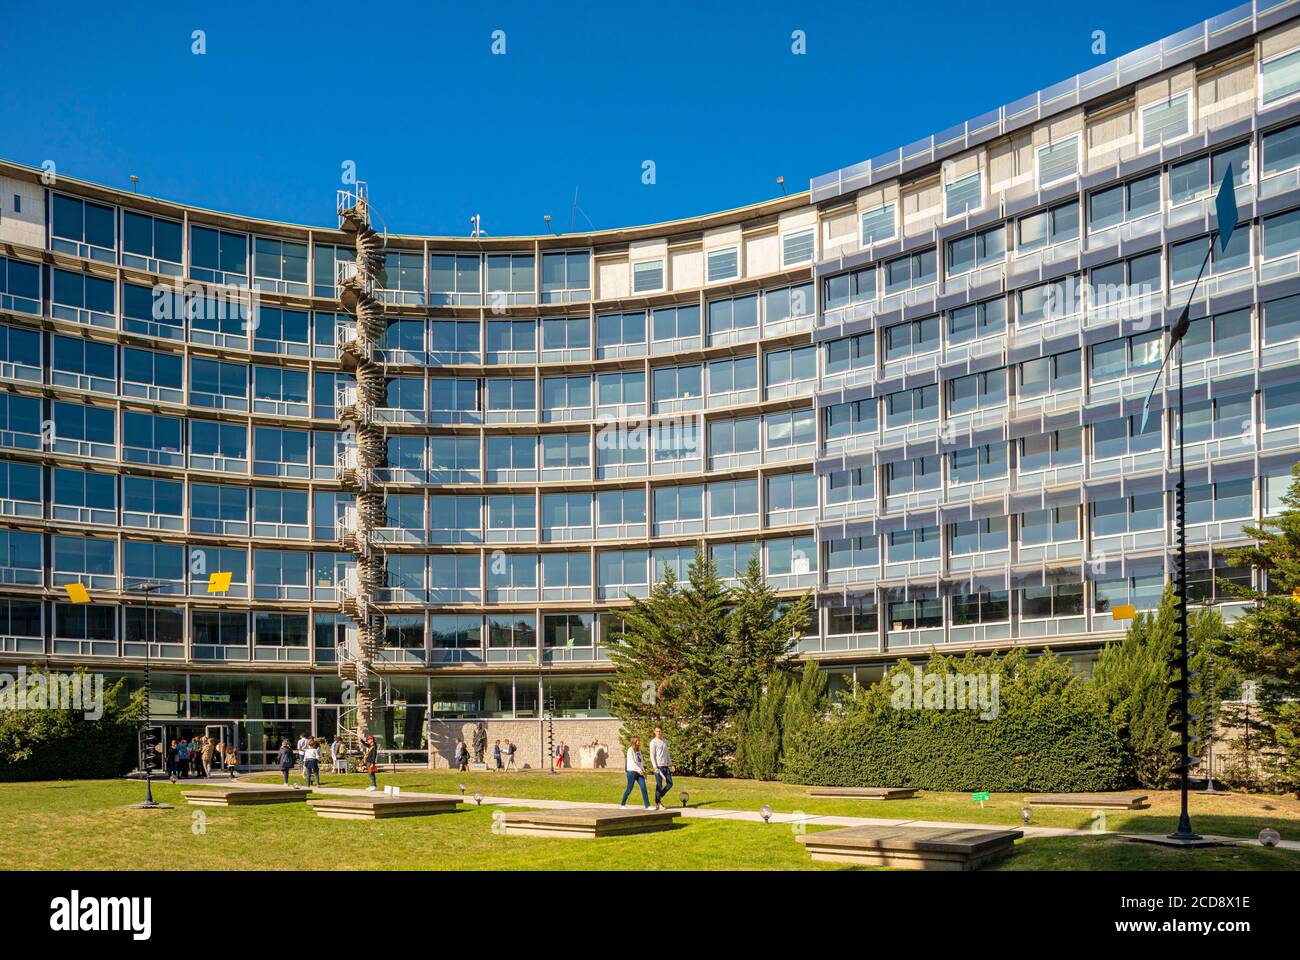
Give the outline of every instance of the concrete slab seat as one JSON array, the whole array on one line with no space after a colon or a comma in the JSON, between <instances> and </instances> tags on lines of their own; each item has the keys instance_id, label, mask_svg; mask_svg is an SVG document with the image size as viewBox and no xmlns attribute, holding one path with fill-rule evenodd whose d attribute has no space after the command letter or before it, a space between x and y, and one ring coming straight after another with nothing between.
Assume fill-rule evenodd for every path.
<instances>
[{"instance_id":1,"label":"concrete slab seat","mask_svg":"<svg viewBox=\"0 0 1300 960\"><path fill-rule=\"evenodd\" d=\"M459 805L459 800L450 798L415 797L379 795L374 797L334 796L315 796L307 801L319 817L337 819L370 820L429 815L455 811Z\"/></svg>"},{"instance_id":2,"label":"concrete slab seat","mask_svg":"<svg viewBox=\"0 0 1300 960\"><path fill-rule=\"evenodd\" d=\"M504 811L499 818L507 835L590 838L627 835L669 829L680 815L678 810L649 811L638 809L624 809L592 807L525 811Z\"/></svg>"},{"instance_id":3,"label":"concrete slab seat","mask_svg":"<svg viewBox=\"0 0 1300 960\"><path fill-rule=\"evenodd\" d=\"M906 799L913 798L918 788L858 787L809 787L808 792L809 797L858 799L869 800L885 800Z\"/></svg>"},{"instance_id":4,"label":"concrete slab seat","mask_svg":"<svg viewBox=\"0 0 1300 960\"><path fill-rule=\"evenodd\" d=\"M1050 793L1025 796L1025 802L1031 806L1055 807L1085 809L1140 809L1144 807L1148 796L1132 793Z\"/></svg>"},{"instance_id":5,"label":"concrete slab seat","mask_svg":"<svg viewBox=\"0 0 1300 960\"><path fill-rule=\"evenodd\" d=\"M1020 830L990 830L965 828L889 826L859 826L799 835L796 839L807 847L813 860L918 870L968 871L1011 853L1013 842L1024 835Z\"/></svg>"},{"instance_id":6,"label":"concrete slab seat","mask_svg":"<svg viewBox=\"0 0 1300 960\"><path fill-rule=\"evenodd\" d=\"M231 787L209 786L200 788L185 788L181 790L182 795L189 804L203 806L234 806L304 802L310 794L307 790L273 787Z\"/></svg>"}]
</instances>

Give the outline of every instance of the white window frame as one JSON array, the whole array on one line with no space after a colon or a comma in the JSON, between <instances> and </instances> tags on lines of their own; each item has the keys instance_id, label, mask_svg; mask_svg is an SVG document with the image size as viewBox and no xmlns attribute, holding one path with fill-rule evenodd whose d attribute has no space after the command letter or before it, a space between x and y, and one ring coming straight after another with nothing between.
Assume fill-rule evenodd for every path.
<instances>
[{"instance_id":1,"label":"white window frame","mask_svg":"<svg viewBox=\"0 0 1300 960\"><path fill-rule=\"evenodd\" d=\"M861 212L859 216L859 238L860 246L867 248L879 243L890 242L897 239L899 234L898 211L898 205L894 202L889 202ZM892 226L890 236L877 241L867 241L865 234L866 218L871 215L880 213L890 209Z\"/></svg>"},{"instance_id":2,"label":"white window frame","mask_svg":"<svg viewBox=\"0 0 1300 960\"><path fill-rule=\"evenodd\" d=\"M705 252L706 270L706 283L715 283L738 279L741 275L740 252L739 244L725 247L720 247ZM734 272L727 276L715 276L713 272L713 256L730 253L735 256Z\"/></svg>"},{"instance_id":3,"label":"white window frame","mask_svg":"<svg viewBox=\"0 0 1300 960\"><path fill-rule=\"evenodd\" d=\"M1082 171L1083 154L1081 138L1078 133L1065 137L1054 143L1047 144L1035 150L1035 178L1040 190L1046 187L1077 178ZM1048 181L1042 180L1041 163L1044 151L1049 151L1065 147L1072 140L1074 141L1075 153L1075 166L1073 175L1064 176Z\"/></svg>"},{"instance_id":4,"label":"white window frame","mask_svg":"<svg viewBox=\"0 0 1300 960\"><path fill-rule=\"evenodd\" d=\"M945 222L965 217L983 210L986 201L983 178L985 172L982 167L972 173L952 180L947 179L946 174L943 180L943 209ZM955 214L949 212L949 199L948 192L951 186L965 182L973 178L979 178L980 194L978 205Z\"/></svg>"},{"instance_id":5,"label":"white window frame","mask_svg":"<svg viewBox=\"0 0 1300 960\"><path fill-rule=\"evenodd\" d=\"M1138 110L1138 149L1140 154L1161 148L1161 146L1176 143L1192 135L1194 131L1194 123L1192 89L1188 89L1162 100L1148 104ZM1185 98L1186 102L1187 122L1187 128L1184 134L1167 140L1163 139L1150 146L1145 146L1145 119L1148 112L1152 109L1163 106L1170 106L1180 98Z\"/></svg>"},{"instance_id":6,"label":"white window frame","mask_svg":"<svg viewBox=\"0 0 1300 960\"><path fill-rule=\"evenodd\" d=\"M817 258L817 238L815 225L785 233L780 234L781 260L782 270L805 263L815 263ZM808 235L812 241L812 247L808 260L791 261L787 259L787 242L791 239Z\"/></svg>"},{"instance_id":7,"label":"white window frame","mask_svg":"<svg viewBox=\"0 0 1300 960\"><path fill-rule=\"evenodd\" d=\"M1257 108L1261 110L1268 109L1291 101L1300 96L1300 90L1267 104L1264 98L1264 66L1289 56L1300 55L1300 45L1261 60L1257 73Z\"/></svg>"},{"instance_id":8,"label":"white window frame","mask_svg":"<svg viewBox=\"0 0 1300 960\"><path fill-rule=\"evenodd\" d=\"M632 262L630 266L631 274L630 278L631 284L631 292L633 296L663 291L667 289L667 277L666 262L663 257L652 259ZM639 267L647 267L657 264L660 272L660 284L656 287L637 289L637 272Z\"/></svg>"}]
</instances>

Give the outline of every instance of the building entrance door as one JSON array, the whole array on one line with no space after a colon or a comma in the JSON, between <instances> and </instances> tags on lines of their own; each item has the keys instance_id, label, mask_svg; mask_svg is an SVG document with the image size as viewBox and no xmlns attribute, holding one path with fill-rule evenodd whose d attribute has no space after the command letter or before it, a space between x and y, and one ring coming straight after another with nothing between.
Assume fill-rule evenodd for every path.
<instances>
[{"instance_id":1,"label":"building entrance door","mask_svg":"<svg viewBox=\"0 0 1300 960\"><path fill-rule=\"evenodd\" d=\"M328 744L333 741L339 730L339 705L315 705L314 710L314 735L318 741L322 741L323 754L327 755Z\"/></svg>"}]
</instances>

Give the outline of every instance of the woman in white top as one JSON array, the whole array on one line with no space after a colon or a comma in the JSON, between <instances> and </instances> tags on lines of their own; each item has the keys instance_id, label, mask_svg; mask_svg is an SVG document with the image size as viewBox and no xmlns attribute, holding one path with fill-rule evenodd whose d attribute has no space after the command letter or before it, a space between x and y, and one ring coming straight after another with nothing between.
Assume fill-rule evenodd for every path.
<instances>
[{"instance_id":1,"label":"woman in white top","mask_svg":"<svg viewBox=\"0 0 1300 960\"><path fill-rule=\"evenodd\" d=\"M321 785L319 769L320 751L317 741L313 738L308 740L303 752L304 756L304 765L307 782L307 786L311 786L314 777L317 786Z\"/></svg>"},{"instance_id":2,"label":"woman in white top","mask_svg":"<svg viewBox=\"0 0 1300 960\"><path fill-rule=\"evenodd\" d=\"M626 754L625 770L627 777L627 784L620 805L625 807L634 785L639 784L643 800L643 807L648 810L650 806L643 763L641 754L639 737L633 736Z\"/></svg>"}]
</instances>

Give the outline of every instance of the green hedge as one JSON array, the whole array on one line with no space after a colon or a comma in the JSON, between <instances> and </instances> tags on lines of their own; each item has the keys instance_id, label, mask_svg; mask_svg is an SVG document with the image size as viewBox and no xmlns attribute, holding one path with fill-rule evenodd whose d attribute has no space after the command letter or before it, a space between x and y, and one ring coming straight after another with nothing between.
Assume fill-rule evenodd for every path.
<instances>
[{"instance_id":1,"label":"green hedge","mask_svg":"<svg viewBox=\"0 0 1300 960\"><path fill-rule=\"evenodd\" d=\"M860 690L840 713L811 720L786 734L783 778L789 782L836 786L908 786L939 791L1104 791L1124 788L1132 784L1132 761L1120 731L1089 683L1074 675L1068 664L1049 653L1032 661L1018 651L1006 656L933 657L924 669L926 673L983 675L997 678L998 707L995 718L981 719L979 710L897 708L891 701L897 688L894 677L902 671L913 677L914 666L903 661L878 683Z\"/></svg>"},{"instance_id":2,"label":"green hedge","mask_svg":"<svg viewBox=\"0 0 1300 960\"><path fill-rule=\"evenodd\" d=\"M124 680L104 688L105 714L98 720L87 720L83 712L51 709L0 709L0 782L107 778L119 776L136 766L137 733L142 691L126 703Z\"/></svg>"}]
</instances>

